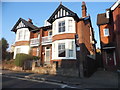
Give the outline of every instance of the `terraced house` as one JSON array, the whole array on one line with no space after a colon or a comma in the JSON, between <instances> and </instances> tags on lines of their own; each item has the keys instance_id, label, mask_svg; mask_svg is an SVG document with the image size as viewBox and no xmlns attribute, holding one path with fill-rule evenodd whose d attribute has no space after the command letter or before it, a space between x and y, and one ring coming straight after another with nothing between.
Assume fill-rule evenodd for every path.
<instances>
[{"instance_id":1,"label":"terraced house","mask_svg":"<svg viewBox=\"0 0 120 90\"><path fill-rule=\"evenodd\" d=\"M67 66L71 66L69 67L76 65L78 61L81 57L82 62L83 61L87 59L87 57L94 59L95 59L95 53L96 51L95 46L95 42L93 29L92 27L90 15L87 15L87 8L85 2L82 2L82 17L80 18L79 19L78 15L66 7L61 4L58 7L46 22L46 24L42 27L38 27L34 25L33 24L31 19L30 19L27 21L21 18L19 19L13 28L12 31L16 33L16 37L14 55L14 60L15 58L17 53L23 53L30 54L35 56L39 56L41 58L40 60L40 64L48 64L56 62L58 65L59 67L61 64L67 67Z\"/></svg>"},{"instance_id":2,"label":"terraced house","mask_svg":"<svg viewBox=\"0 0 120 90\"><path fill-rule=\"evenodd\" d=\"M103 64L104 68L106 68L108 70L117 70L120 65L120 0L119 0L113 4L109 9L106 9L106 12L101 14L98 14L97 20L97 24L99 28L100 34L101 48L102 52Z\"/></svg>"}]
</instances>

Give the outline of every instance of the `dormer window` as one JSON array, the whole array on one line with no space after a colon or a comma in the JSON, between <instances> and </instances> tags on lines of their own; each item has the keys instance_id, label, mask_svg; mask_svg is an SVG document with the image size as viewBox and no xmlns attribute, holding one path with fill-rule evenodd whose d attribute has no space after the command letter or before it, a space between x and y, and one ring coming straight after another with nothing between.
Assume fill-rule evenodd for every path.
<instances>
[{"instance_id":1,"label":"dormer window","mask_svg":"<svg viewBox=\"0 0 120 90\"><path fill-rule=\"evenodd\" d=\"M103 32L105 37L108 36L109 36L109 30L110 29L107 28L103 29Z\"/></svg>"},{"instance_id":2,"label":"dormer window","mask_svg":"<svg viewBox=\"0 0 120 90\"><path fill-rule=\"evenodd\" d=\"M59 33L64 32L65 32L65 21L60 21L58 25L59 25L58 28L59 28L58 31Z\"/></svg>"}]
</instances>

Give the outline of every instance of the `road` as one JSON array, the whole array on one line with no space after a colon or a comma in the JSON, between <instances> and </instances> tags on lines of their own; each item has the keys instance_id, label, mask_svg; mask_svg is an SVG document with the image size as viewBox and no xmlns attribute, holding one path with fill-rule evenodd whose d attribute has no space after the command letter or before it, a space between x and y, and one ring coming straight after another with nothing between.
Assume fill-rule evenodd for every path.
<instances>
[{"instance_id":1,"label":"road","mask_svg":"<svg viewBox=\"0 0 120 90\"><path fill-rule=\"evenodd\" d=\"M3 90L5 88L54 88L52 89L56 88L74 88L65 84L52 82L44 81L45 80L41 81L42 80L28 79L23 76L29 75L34 73L23 73L15 72L17 73L10 71L5 70L3 71L2 80L2 86ZM56 90L58 89L54 89Z\"/></svg>"},{"instance_id":2,"label":"road","mask_svg":"<svg viewBox=\"0 0 120 90\"><path fill-rule=\"evenodd\" d=\"M54 84L50 83L47 83L43 81L42 81L28 80L20 78L16 78L6 77L3 76L2 81L2 88L61 88L61 85Z\"/></svg>"}]
</instances>

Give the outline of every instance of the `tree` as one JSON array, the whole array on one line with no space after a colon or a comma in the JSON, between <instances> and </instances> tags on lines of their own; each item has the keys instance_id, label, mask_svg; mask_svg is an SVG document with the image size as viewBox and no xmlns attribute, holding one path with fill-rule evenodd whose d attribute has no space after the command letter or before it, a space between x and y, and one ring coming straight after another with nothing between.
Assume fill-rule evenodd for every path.
<instances>
[{"instance_id":1,"label":"tree","mask_svg":"<svg viewBox=\"0 0 120 90\"><path fill-rule=\"evenodd\" d=\"M7 49L9 46L9 45L6 39L4 38L3 37L0 41L0 46L3 46L1 47L0 47L0 51L2 51L2 60L5 60L6 58L7 53Z\"/></svg>"}]
</instances>

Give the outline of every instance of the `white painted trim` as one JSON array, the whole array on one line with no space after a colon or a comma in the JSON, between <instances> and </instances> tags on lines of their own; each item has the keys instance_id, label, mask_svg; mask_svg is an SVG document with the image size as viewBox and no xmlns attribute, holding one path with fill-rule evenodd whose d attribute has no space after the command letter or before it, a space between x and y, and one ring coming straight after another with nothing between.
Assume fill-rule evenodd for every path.
<instances>
[{"instance_id":1,"label":"white painted trim","mask_svg":"<svg viewBox=\"0 0 120 90\"><path fill-rule=\"evenodd\" d=\"M109 18L109 15L110 11L108 9L106 12L106 18Z\"/></svg>"},{"instance_id":2,"label":"white painted trim","mask_svg":"<svg viewBox=\"0 0 120 90\"><path fill-rule=\"evenodd\" d=\"M116 47L114 47L105 47L102 49L112 49Z\"/></svg>"},{"instance_id":3,"label":"white painted trim","mask_svg":"<svg viewBox=\"0 0 120 90\"><path fill-rule=\"evenodd\" d=\"M111 10L113 10L120 4L120 0L118 0L111 8Z\"/></svg>"},{"instance_id":4,"label":"white painted trim","mask_svg":"<svg viewBox=\"0 0 120 90\"><path fill-rule=\"evenodd\" d=\"M41 44L44 45L49 45L53 43L44 43L46 44Z\"/></svg>"},{"instance_id":5,"label":"white painted trim","mask_svg":"<svg viewBox=\"0 0 120 90\"><path fill-rule=\"evenodd\" d=\"M116 67L116 58L115 51L113 52L114 58L114 64Z\"/></svg>"}]
</instances>

